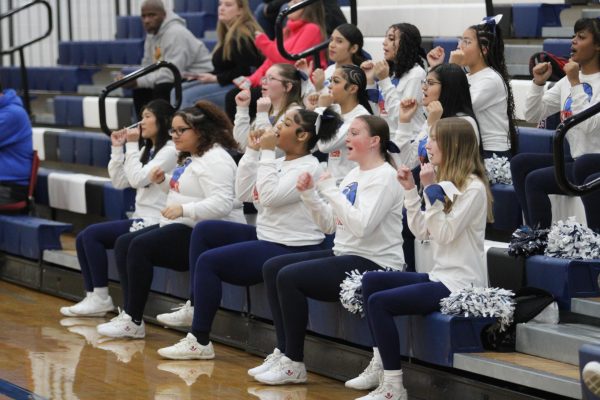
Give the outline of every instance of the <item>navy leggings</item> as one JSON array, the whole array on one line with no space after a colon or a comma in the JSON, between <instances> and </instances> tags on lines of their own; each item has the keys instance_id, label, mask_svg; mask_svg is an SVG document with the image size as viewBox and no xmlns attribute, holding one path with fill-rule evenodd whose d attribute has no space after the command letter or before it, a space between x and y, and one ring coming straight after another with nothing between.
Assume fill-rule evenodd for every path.
<instances>
[{"instance_id":1,"label":"navy leggings","mask_svg":"<svg viewBox=\"0 0 600 400\"><path fill-rule=\"evenodd\" d=\"M158 266L179 271L187 271L190 237L193 229L185 224L175 223L161 227L156 225L122 235L118 238L115 244L115 256L123 291L125 311L131 316L134 321L142 321L144 309L151 288L154 266Z\"/></svg>"},{"instance_id":2,"label":"navy leggings","mask_svg":"<svg viewBox=\"0 0 600 400\"><path fill-rule=\"evenodd\" d=\"M356 269L361 272L382 268L375 263L360 256L348 255L335 256L334 252L331 249L276 257L266 262L263 268L263 273L269 302L277 334L277 348L284 352L286 356L295 361L303 361L303 356L305 332L308 320L308 307L307 298L329 302L339 302L340 283L347 277L346 273Z\"/></svg>"},{"instance_id":3,"label":"navy leggings","mask_svg":"<svg viewBox=\"0 0 600 400\"><path fill-rule=\"evenodd\" d=\"M364 275L362 281L362 291L365 304L366 317L375 343L379 350L385 370L401 370L400 351L400 341L394 320L394 316L405 315L423 315L440 310L439 301L448 296L450 292L443 283L430 281L428 274L412 272L372 272Z\"/></svg>"},{"instance_id":4,"label":"navy leggings","mask_svg":"<svg viewBox=\"0 0 600 400\"><path fill-rule=\"evenodd\" d=\"M108 263L106 249L113 249L116 241L118 237L129 232L133 220L115 220L90 225L79 233L76 238L76 245L77 255L84 282L85 292L91 292L96 287L108 287Z\"/></svg>"},{"instance_id":5,"label":"navy leggings","mask_svg":"<svg viewBox=\"0 0 600 400\"><path fill-rule=\"evenodd\" d=\"M511 170L514 187L525 216L526 223L532 227L549 228L552 222L551 205L548 194L565 194L558 185L555 178L553 156L549 154L540 154L522 153L514 157L511 161ZM581 184L591 175L600 172L600 154L587 154L565 164L565 168L568 179L575 184ZM600 196L599 192L581 198L585 208L588 226L593 229L600 229L600 210L597 206Z\"/></svg>"},{"instance_id":6,"label":"navy leggings","mask_svg":"<svg viewBox=\"0 0 600 400\"><path fill-rule=\"evenodd\" d=\"M257 284L263 281L262 269L265 262L273 257L291 253L312 251L322 248L322 244L305 246L288 246L268 241L258 240L255 227L250 225L221 221L204 221L195 226L191 241L190 260L198 254L192 273L195 305L192 332L201 344L207 344L212 323L221 301L222 295L222 281L239 286L248 286Z\"/></svg>"}]
</instances>

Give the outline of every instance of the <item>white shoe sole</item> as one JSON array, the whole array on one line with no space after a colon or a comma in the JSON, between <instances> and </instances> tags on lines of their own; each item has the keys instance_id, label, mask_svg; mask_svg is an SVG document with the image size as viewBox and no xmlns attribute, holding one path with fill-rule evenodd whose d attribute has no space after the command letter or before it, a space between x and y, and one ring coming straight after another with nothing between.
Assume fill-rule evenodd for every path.
<instances>
[{"instance_id":1,"label":"white shoe sole","mask_svg":"<svg viewBox=\"0 0 600 400\"><path fill-rule=\"evenodd\" d=\"M104 332L100 329L97 329L97 331L100 335L113 338L126 338L139 339L143 339L145 336L145 332L140 333L136 334L125 334L127 333L121 334L116 334L108 332Z\"/></svg>"},{"instance_id":2,"label":"white shoe sole","mask_svg":"<svg viewBox=\"0 0 600 400\"><path fill-rule=\"evenodd\" d=\"M177 356L179 357L167 355L162 353L160 348L157 352L160 356L166 359L177 360L211 360L215 358L215 354L209 355L195 355Z\"/></svg>"},{"instance_id":3,"label":"white shoe sole","mask_svg":"<svg viewBox=\"0 0 600 400\"><path fill-rule=\"evenodd\" d=\"M106 316L107 313L112 312L114 311L114 307L113 307L109 309L103 310L93 313L81 314L83 313L77 313L72 310L71 307L61 307L60 311L62 315L69 317L102 317Z\"/></svg>"},{"instance_id":4,"label":"white shoe sole","mask_svg":"<svg viewBox=\"0 0 600 400\"><path fill-rule=\"evenodd\" d=\"M377 388L379 385L379 383L377 383L373 385L362 385L350 384L347 382L345 382L345 387L350 389L359 390L371 390Z\"/></svg>"},{"instance_id":5,"label":"white shoe sole","mask_svg":"<svg viewBox=\"0 0 600 400\"><path fill-rule=\"evenodd\" d=\"M288 378L283 380L275 381L270 381L266 379L261 379L260 374L255 376L253 378L259 382L270 385L278 385L293 384L297 384L306 383L307 380L306 377L302 378Z\"/></svg>"},{"instance_id":6,"label":"white shoe sole","mask_svg":"<svg viewBox=\"0 0 600 400\"><path fill-rule=\"evenodd\" d=\"M157 317L157 321L161 324L167 327L191 327L191 322L190 324L180 323L172 323L161 318L160 319L158 315Z\"/></svg>"}]
</instances>

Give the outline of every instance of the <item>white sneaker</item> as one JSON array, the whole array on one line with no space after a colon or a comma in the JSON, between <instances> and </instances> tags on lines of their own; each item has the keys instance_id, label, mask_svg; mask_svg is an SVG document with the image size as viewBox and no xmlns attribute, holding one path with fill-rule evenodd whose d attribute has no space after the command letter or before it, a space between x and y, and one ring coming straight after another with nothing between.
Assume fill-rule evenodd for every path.
<instances>
[{"instance_id":1,"label":"white sneaker","mask_svg":"<svg viewBox=\"0 0 600 400\"><path fill-rule=\"evenodd\" d=\"M377 388L380 384L383 378L383 366L373 357L369 364L361 374L357 377L352 379L345 382L345 387L358 390L368 390Z\"/></svg>"},{"instance_id":2,"label":"white sneaker","mask_svg":"<svg viewBox=\"0 0 600 400\"><path fill-rule=\"evenodd\" d=\"M140 325L135 324L130 316L124 311L120 311L120 313L109 322L97 326L98 333L105 336L116 338L128 337L129 338L145 338L145 325L143 320Z\"/></svg>"},{"instance_id":3,"label":"white sneaker","mask_svg":"<svg viewBox=\"0 0 600 400\"><path fill-rule=\"evenodd\" d=\"M600 363L595 361L591 361L586 364L583 369L582 374L583 380L588 389L596 396L600 396Z\"/></svg>"},{"instance_id":4,"label":"white sneaker","mask_svg":"<svg viewBox=\"0 0 600 400\"><path fill-rule=\"evenodd\" d=\"M295 362L284 355L281 355L280 359L267 371L253 377L259 382L271 385L280 385L292 383L304 383L307 379L306 369L304 363L300 362Z\"/></svg>"},{"instance_id":5,"label":"white sneaker","mask_svg":"<svg viewBox=\"0 0 600 400\"><path fill-rule=\"evenodd\" d=\"M145 340L128 341L110 340L101 343L96 346L100 349L112 352L116 355L118 361L124 363L129 363L136 353L143 353L145 345Z\"/></svg>"},{"instance_id":6,"label":"white sneaker","mask_svg":"<svg viewBox=\"0 0 600 400\"><path fill-rule=\"evenodd\" d=\"M267 372L273 365L277 363L282 356L283 355L279 349L275 348L273 352L266 357L262 364L258 366L248 370L248 375L253 377L264 372Z\"/></svg>"},{"instance_id":7,"label":"white sneaker","mask_svg":"<svg viewBox=\"0 0 600 400\"><path fill-rule=\"evenodd\" d=\"M158 370L169 372L175 374L185 381L186 385L189 386L193 385L200 376L205 375L210 378L214 369L214 361L208 361L200 363L192 363L185 361L166 361L168 362L163 362L158 365Z\"/></svg>"},{"instance_id":8,"label":"white sneaker","mask_svg":"<svg viewBox=\"0 0 600 400\"><path fill-rule=\"evenodd\" d=\"M261 400L306 400L307 390L306 386L270 387L263 387L251 387L247 389L247 392L252 395L257 397Z\"/></svg>"},{"instance_id":9,"label":"white sneaker","mask_svg":"<svg viewBox=\"0 0 600 400\"><path fill-rule=\"evenodd\" d=\"M109 296L105 299L103 299L95 293L89 293L84 299L74 305L66 307L61 307L60 311L62 315L69 317L102 317L108 312L114 311L114 305L111 297Z\"/></svg>"},{"instance_id":10,"label":"white sneaker","mask_svg":"<svg viewBox=\"0 0 600 400\"><path fill-rule=\"evenodd\" d=\"M190 327L192 324L193 316L194 312L194 308L191 304L190 299L184 304L182 304L178 307L172 308L173 312L160 314L156 316L157 320L162 324L169 326L178 327Z\"/></svg>"},{"instance_id":11,"label":"white sneaker","mask_svg":"<svg viewBox=\"0 0 600 400\"><path fill-rule=\"evenodd\" d=\"M213 359L215 356L214 350L211 342L206 345L202 345L198 343L196 337L192 334L188 332L187 336L174 345L168 347L162 348L158 350L159 355L165 358L179 360L186 360L199 359L204 360Z\"/></svg>"},{"instance_id":12,"label":"white sneaker","mask_svg":"<svg viewBox=\"0 0 600 400\"><path fill-rule=\"evenodd\" d=\"M407 400L408 398L406 389L400 384L400 386L394 385L390 383L383 382L378 388L371 392L367 395L356 399L357 400Z\"/></svg>"}]
</instances>

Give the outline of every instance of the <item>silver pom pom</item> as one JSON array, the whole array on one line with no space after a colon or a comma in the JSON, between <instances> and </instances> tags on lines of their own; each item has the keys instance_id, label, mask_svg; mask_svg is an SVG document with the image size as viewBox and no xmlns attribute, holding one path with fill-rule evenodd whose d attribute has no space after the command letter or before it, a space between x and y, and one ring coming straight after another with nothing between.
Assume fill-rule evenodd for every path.
<instances>
[{"instance_id":1,"label":"silver pom pom","mask_svg":"<svg viewBox=\"0 0 600 400\"><path fill-rule=\"evenodd\" d=\"M367 272L374 272L372 271L366 271L362 273L355 269L346 273L347 277L340 283L340 301L343 307L353 314L358 314L362 317L364 317L363 299L362 290L362 281L363 275ZM394 270L387 268L375 271L394 271Z\"/></svg>"},{"instance_id":2,"label":"silver pom pom","mask_svg":"<svg viewBox=\"0 0 600 400\"><path fill-rule=\"evenodd\" d=\"M142 219L137 220L133 221L129 231L132 232L134 232L145 228L148 226L150 226L150 224L148 224Z\"/></svg>"},{"instance_id":3,"label":"silver pom pom","mask_svg":"<svg viewBox=\"0 0 600 400\"><path fill-rule=\"evenodd\" d=\"M513 301L514 293L511 291L499 288L469 287L453 293L440 301L441 311L443 314L454 315L458 315L466 317L493 317L497 318L500 325L500 331L504 331L513 321L513 315L515 306Z\"/></svg>"},{"instance_id":4,"label":"silver pom pom","mask_svg":"<svg viewBox=\"0 0 600 400\"><path fill-rule=\"evenodd\" d=\"M577 259L581 260L596 259L600 258L600 236L592 230L577 222L574 217L570 217L566 222L560 221L553 223L548 234L548 241L545 253L546 256L568 259Z\"/></svg>"},{"instance_id":5,"label":"silver pom pom","mask_svg":"<svg viewBox=\"0 0 600 400\"><path fill-rule=\"evenodd\" d=\"M510 168L510 163L507 157L499 157L494 153L492 158L488 158L484 160L486 171L491 184L505 184L509 185L512 184L512 178Z\"/></svg>"}]
</instances>

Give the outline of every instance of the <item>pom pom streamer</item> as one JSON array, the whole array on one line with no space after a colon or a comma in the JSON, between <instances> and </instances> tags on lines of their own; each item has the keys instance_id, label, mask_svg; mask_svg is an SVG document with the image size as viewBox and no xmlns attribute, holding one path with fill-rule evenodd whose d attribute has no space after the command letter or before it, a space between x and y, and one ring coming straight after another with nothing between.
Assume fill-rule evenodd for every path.
<instances>
[{"instance_id":1,"label":"pom pom streamer","mask_svg":"<svg viewBox=\"0 0 600 400\"><path fill-rule=\"evenodd\" d=\"M364 317L364 313L362 289L362 280L364 273L374 271L366 271L362 273L355 269L346 273L347 277L340 283L340 301L343 307L353 314L358 314L362 317ZM394 269L386 268L387 269L375 270L380 272L395 271Z\"/></svg>"},{"instance_id":2,"label":"pom pom streamer","mask_svg":"<svg viewBox=\"0 0 600 400\"><path fill-rule=\"evenodd\" d=\"M585 260L600 258L600 235L588 228L577 222L574 217L570 217L566 222L558 221L553 224L548 235L547 245L544 255L559 258Z\"/></svg>"},{"instance_id":3,"label":"pom pom streamer","mask_svg":"<svg viewBox=\"0 0 600 400\"><path fill-rule=\"evenodd\" d=\"M133 221L129 231L131 232L135 232L137 231L145 228L152 225L153 224L147 223L142 219L140 219L138 220Z\"/></svg>"},{"instance_id":4,"label":"pom pom streamer","mask_svg":"<svg viewBox=\"0 0 600 400\"><path fill-rule=\"evenodd\" d=\"M469 287L453 293L440 301L441 313L451 315L458 315L466 317L494 317L498 319L499 329L502 333L512 323L515 305L514 304L514 292L499 288Z\"/></svg>"},{"instance_id":5,"label":"pom pom streamer","mask_svg":"<svg viewBox=\"0 0 600 400\"><path fill-rule=\"evenodd\" d=\"M530 256L543 254L546 247L548 234L548 229L539 229L535 230L527 226L523 226L519 228L512 234L508 250L508 254L515 257L520 256L528 257Z\"/></svg>"},{"instance_id":6,"label":"pom pom streamer","mask_svg":"<svg viewBox=\"0 0 600 400\"><path fill-rule=\"evenodd\" d=\"M484 160L485 167L487 171L487 174L491 184L512 184L512 178L510 168L510 163L507 157L499 157L494 153L492 158L488 158Z\"/></svg>"}]
</instances>

